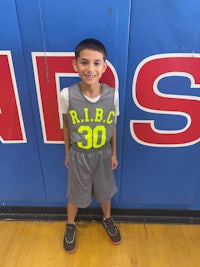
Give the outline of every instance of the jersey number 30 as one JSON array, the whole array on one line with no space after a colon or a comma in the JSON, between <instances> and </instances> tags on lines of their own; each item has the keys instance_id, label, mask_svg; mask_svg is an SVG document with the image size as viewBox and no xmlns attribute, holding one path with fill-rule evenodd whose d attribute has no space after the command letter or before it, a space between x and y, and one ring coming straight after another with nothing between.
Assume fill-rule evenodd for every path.
<instances>
[{"instance_id":1,"label":"jersey number 30","mask_svg":"<svg viewBox=\"0 0 200 267\"><path fill-rule=\"evenodd\" d=\"M99 148L106 144L106 130L105 126L101 125L97 125L93 130L90 126L80 126L77 133L84 134L85 142L77 142L78 147L84 149Z\"/></svg>"}]
</instances>

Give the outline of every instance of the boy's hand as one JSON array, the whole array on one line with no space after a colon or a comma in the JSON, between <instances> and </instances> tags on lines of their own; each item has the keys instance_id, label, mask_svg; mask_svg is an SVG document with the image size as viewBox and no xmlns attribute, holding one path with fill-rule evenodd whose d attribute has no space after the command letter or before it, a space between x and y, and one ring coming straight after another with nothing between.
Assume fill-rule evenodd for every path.
<instances>
[{"instance_id":1,"label":"boy's hand","mask_svg":"<svg viewBox=\"0 0 200 267\"><path fill-rule=\"evenodd\" d=\"M69 156L67 155L65 159L65 163L64 161L66 168L68 168L69 160Z\"/></svg>"},{"instance_id":2,"label":"boy's hand","mask_svg":"<svg viewBox=\"0 0 200 267\"><path fill-rule=\"evenodd\" d=\"M116 156L113 155L112 158L112 170L115 170L116 169L118 165L118 161Z\"/></svg>"}]
</instances>

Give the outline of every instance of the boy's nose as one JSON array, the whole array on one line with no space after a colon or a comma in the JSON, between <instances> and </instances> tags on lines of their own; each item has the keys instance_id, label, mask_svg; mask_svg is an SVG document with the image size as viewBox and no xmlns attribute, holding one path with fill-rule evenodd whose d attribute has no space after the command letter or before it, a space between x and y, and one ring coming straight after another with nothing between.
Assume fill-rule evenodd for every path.
<instances>
[{"instance_id":1,"label":"boy's nose","mask_svg":"<svg viewBox=\"0 0 200 267\"><path fill-rule=\"evenodd\" d=\"M93 64L88 64L88 68L87 69L88 71L92 71L94 68Z\"/></svg>"}]
</instances>

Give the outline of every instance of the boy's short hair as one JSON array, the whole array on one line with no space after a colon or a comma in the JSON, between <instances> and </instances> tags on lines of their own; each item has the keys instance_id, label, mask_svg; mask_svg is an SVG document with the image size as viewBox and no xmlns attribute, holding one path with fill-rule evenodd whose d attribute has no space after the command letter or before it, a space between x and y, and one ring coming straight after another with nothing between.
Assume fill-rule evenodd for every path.
<instances>
[{"instance_id":1,"label":"boy's short hair","mask_svg":"<svg viewBox=\"0 0 200 267\"><path fill-rule=\"evenodd\" d=\"M83 40L76 46L75 51L75 56L77 59L80 55L80 52L85 49L87 49L97 51L103 54L104 61L105 59L106 61L107 53L106 49L103 43L96 39L88 38Z\"/></svg>"}]
</instances>

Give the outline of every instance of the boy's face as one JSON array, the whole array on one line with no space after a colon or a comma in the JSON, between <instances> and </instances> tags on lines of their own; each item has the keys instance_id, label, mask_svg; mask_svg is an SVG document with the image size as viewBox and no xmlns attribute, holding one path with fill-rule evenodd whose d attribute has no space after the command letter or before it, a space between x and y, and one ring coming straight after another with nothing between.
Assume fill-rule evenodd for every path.
<instances>
[{"instance_id":1,"label":"boy's face","mask_svg":"<svg viewBox=\"0 0 200 267\"><path fill-rule=\"evenodd\" d=\"M73 61L73 65L74 69L78 72L81 79L84 84L88 86L93 86L98 85L100 79L102 75L105 71L107 66L107 64L103 57L102 53L97 51L86 49L85 49L80 52L80 56L76 59Z\"/></svg>"}]
</instances>

